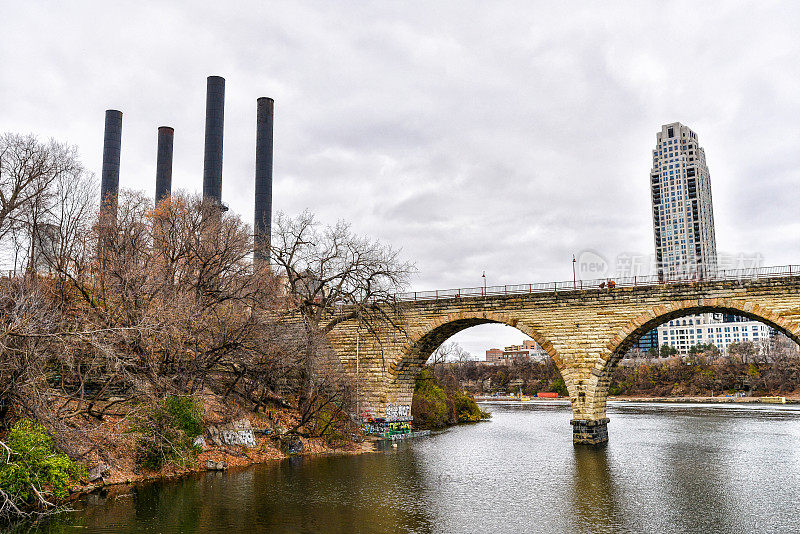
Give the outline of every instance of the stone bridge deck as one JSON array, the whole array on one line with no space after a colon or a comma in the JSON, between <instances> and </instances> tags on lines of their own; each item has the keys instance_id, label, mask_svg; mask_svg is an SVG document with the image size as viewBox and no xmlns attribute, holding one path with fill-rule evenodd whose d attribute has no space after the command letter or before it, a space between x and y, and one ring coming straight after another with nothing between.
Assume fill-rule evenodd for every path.
<instances>
[{"instance_id":1,"label":"stone bridge deck","mask_svg":"<svg viewBox=\"0 0 800 534\"><path fill-rule=\"evenodd\" d=\"M328 337L344 368L359 384L360 405L378 416L411 404L414 379L433 351L452 335L466 328L487 323L507 324L530 336L549 353L566 383L572 405L574 442L599 444L607 439L606 399L612 370L622 356L641 335L662 323L677 317L706 312L727 312L763 321L800 343L800 266L731 273L717 280L661 282L645 279L616 280L613 289L599 281L582 290L572 282L455 290L398 295L398 303L383 310L392 320L371 331L355 321L340 323Z\"/></svg>"}]
</instances>

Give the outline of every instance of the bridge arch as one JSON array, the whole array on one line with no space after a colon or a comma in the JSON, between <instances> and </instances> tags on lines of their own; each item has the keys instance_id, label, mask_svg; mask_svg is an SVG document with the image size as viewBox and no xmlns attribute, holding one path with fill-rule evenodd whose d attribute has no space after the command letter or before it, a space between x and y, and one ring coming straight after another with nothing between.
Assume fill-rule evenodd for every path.
<instances>
[{"instance_id":1,"label":"bridge arch","mask_svg":"<svg viewBox=\"0 0 800 534\"><path fill-rule=\"evenodd\" d=\"M603 367L615 366L622 357L642 335L656 327L670 320L685 316L706 313L728 313L745 317L762 322L780 331L800 344L800 324L790 321L767 307L743 300L735 299L699 299L693 300L679 301L656 306L634 318L608 341L605 348L610 356Z\"/></svg>"},{"instance_id":2,"label":"bridge arch","mask_svg":"<svg viewBox=\"0 0 800 534\"><path fill-rule=\"evenodd\" d=\"M768 307L743 300L742 299L704 299L677 301L655 306L631 320L622 328L616 332L606 344L603 357L598 360L591 375L594 382L593 387L595 394L592 399L596 404L593 408L595 413L600 413L605 418L606 403L612 372L624 355L643 334L670 320L691 315L706 313L728 313L741 316L764 323L785 334L800 345L800 324L787 319Z\"/></svg>"},{"instance_id":3,"label":"bridge arch","mask_svg":"<svg viewBox=\"0 0 800 534\"><path fill-rule=\"evenodd\" d=\"M564 376L563 360L554 347L543 333L511 314L488 311L480 312L459 312L438 316L416 326L410 330L408 339L403 345L396 358L387 366L390 379L390 388L395 391L394 397L410 405L414 387L414 381L432 353L443 343L452 336L465 329L484 324L502 324L513 327L530 337L544 349L552 359L560 373ZM564 379L571 394L571 384Z\"/></svg>"}]
</instances>

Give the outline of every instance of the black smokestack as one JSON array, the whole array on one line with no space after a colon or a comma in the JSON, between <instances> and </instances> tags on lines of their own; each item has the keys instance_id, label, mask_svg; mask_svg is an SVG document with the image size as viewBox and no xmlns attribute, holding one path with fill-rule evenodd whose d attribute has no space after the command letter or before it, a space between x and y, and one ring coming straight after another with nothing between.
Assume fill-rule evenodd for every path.
<instances>
[{"instance_id":1,"label":"black smokestack","mask_svg":"<svg viewBox=\"0 0 800 534\"><path fill-rule=\"evenodd\" d=\"M166 126L162 126L158 128L158 138L155 199L156 204L163 199L169 197L171 193L173 150L174 128Z\"/></svg>"},{"instance_id":2,"label":"black smokestack","mask_svg":"<svg viewBox=\"0 0 800 534\"><path fill-rule=\"evenodd\" d=\"M217 76L208 76L207 81L207 95L205 133L205 149L203 183L203 197L214 201L216 205L221 205L221 195L223 151L224 102L225 82L224 78Z\"/></svg>"},{"instance_id":3,"label":"black smokestack","mask_svg":"<svg viewBox=\"0 0 800 534\"><path fill-rule=\"evenodd\" d=\"M257 128L256 151L255 188L254 256L256 262L269 262L269 252L271 225L272 197L273 145L274 102L272 98L262 97L257 99Z\"/></svg>"},{"instance_id":4,"label":"black smokestack","mask_svg":"<svg viewBox=\"0 0 800 534\"><path fill-rule=\"evenodd\" d=\"M115 214L116 212L119 183L120 155L121 151L122 112L117 110L106 110L105 117L105 125L102 172L101 177L101 201L103 209Z\"/></svg>"}]
</instances>

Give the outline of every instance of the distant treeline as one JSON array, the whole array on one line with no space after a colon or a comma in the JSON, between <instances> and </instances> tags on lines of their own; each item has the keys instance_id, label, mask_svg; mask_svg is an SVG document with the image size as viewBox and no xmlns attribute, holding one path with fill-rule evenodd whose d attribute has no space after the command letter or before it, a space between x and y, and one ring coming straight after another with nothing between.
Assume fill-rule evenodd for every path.
<instances>
[{"instance_id":1,"label":"distant treeline","mask_svg":"<svg viewBox=\"0 0 800 534\"><path fill-rule=\"evenodd\" d=\"M733 394L740 392L750 395L795 394L800 392L800 356L794 343L784 339L777 339L770 343L761 345L750 342L733 343L724 356L713 346L698 346L688 355L682 357L675 355L668 359L644 358L633 364L619 365L614 369L609 394L615 395L678 396ZM525 395L555 391L564 396L568 393L558 370L552 361L548 359L542 362L520 359L509 365L489 365L473 361L454 364L435 364L436 375L442 382L453 378L466 390L474 394L488 394L500 392L521 392Z\"/></svg>"}]
</instances>

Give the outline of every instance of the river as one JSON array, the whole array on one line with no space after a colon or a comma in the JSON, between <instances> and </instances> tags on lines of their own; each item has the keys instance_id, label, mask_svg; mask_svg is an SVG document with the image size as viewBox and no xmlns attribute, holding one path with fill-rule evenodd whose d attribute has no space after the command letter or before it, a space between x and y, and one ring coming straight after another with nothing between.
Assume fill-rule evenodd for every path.
<instances>
[{"instance_id":1,"label":"river","mask_svg":"<svg viewBox=\"0 0 800 534\"><path fill-rule=\"evenodd\" d=\"M106 497L90 496L78 511L39 529L43 532L162 532L254 533L258 532L359 533L410 532L428 533L609 532L800 532L800 406L687 405L683 404L610 403L609 446L599 450L572 447L569 404L555 402L483 405L493 413L492 421L453 428L435 435L391 446L378 453L355 456L301 458L224 473L209 473L180 480L140 485Z\"/></svg>"}]
</instances>

